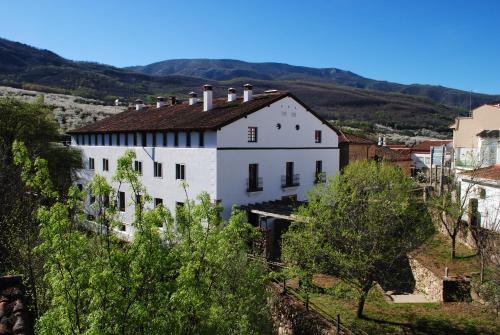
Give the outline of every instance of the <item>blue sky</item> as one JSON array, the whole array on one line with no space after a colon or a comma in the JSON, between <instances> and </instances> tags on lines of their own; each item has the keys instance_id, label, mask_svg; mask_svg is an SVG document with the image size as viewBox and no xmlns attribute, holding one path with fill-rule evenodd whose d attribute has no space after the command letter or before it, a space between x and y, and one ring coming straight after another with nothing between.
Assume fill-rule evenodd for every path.
<instances>
[{"instance_id":1,"label":"blue sky","mask_svg":"<svg viewBox=\"0 0 500 335\"><path fill-rule=\"evenodd\" d=\"M351 71L369 78L405 83L435 84L486 93L500 94L500 0L363 0L283 1L235 0L141 1L89 0L85 1L11 0L0 3L0 36L50 50L70 59L95 61L117 66L140 65L173 58L229 58L257 62L269 61L316 67L335 67Z\"/></svg>"}]
</instances>

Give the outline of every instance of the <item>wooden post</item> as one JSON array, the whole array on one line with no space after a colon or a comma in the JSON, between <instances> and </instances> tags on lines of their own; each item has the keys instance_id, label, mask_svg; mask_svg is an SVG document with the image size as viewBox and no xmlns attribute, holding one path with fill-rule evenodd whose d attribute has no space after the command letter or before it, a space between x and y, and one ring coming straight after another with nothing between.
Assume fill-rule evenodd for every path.
<instances>
[{"instance_id":1,"label":"wooden post","mask_svg":"<svg viewBox=\"0 0 500 335\"><path fill-rule=\"evenodd\" d=\"M340 314L337 314L337 326L336 324L337 328L336 326L337 330L337 334L339 335L340 333Z\"/></svg>"},{"instance_id":2,"label":"wooden post","mask_svg":"<svg viewBox=\"0 0 500 335\"><path fill-rule=\"evenodd\" d=\"M441 155L442 153L441 160L440 175L439 184L440 188L439 189L439 195L441 196L443 192L443 187L444 187L443 183L443 179L444 175L443 176L445 152L445 147L443 144L441 147Z\"/></svg>"}]
</instances>

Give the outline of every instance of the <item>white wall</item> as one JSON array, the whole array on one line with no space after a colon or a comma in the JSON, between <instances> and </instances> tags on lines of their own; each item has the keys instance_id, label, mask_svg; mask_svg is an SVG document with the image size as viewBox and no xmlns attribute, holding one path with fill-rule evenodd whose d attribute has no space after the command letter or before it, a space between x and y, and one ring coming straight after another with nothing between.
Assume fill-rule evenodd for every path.
<instances>
[{"instance_id":1,"label":"white wall","mask_svg":"<svg viewBox=\"0 0 500 335\"><path fill-rule=\"evenodd\" d=\"M460 178L461 184L461 194L464 198L467 194L466 204L467 206L469 199L474 198L478 199L478 211L481 216L481 225L485 228L491 229L493 227L500 229L499 221L500 219L500 181L489 180L485 181L475 180L471 182L466 181L469 179L465 178ZM485 195L484 200L480 198L477 192L477 188L483 188L485 191ZM462 219L467 220L467 211Z\"/></svg>"},{"instance_id":2,"label":"white wall","mask_svg":"<svg viewBox=\"0 0 500 335\"><path fill-rule=\"evenodd\" d=\"M430 153L412 153L411 156L414 165L416 169L429 168L430 168L431 158L431 157Z\"/></svg>"},{"instance_id":3,"label":"white wall","mask_svg":"<svg viewBox=\"0 0 500 335\"><path fill-rule=\"evenodd\" d=\"M306 110L292 98L287 97L265 108L222 128L218 133L217 173L218 177L217 195L225 210L223 215L227 217L233 204L245 204L280 199L284 196L291 195L297 195L299 200L306 200L307 191L314 186L314 177L316 160L321 160L324 172L329 176L337 174L339 170L339 160L338 137L335 131L330 128ZM263 191L248 193L246 189L248 174L248 165L254 163L259 164L259 175L263 181ZM286 162L294 161L294 174L300 174L300 185L296 187L281 189L281 176L285 174ZM254 143L248 143L248 127L258 126L258 141ZM322 143L315 143L315 130L322 130ZM277 123L281 123L281 130L276 127ZM299 131L294 127L299 124Z\"/></svg>"},{"instance_id":4,"label":"white wall","mask_svg":"<svg viewBox=\"0 0 500 335\"><path fill-rule=\"evenodd\" d=\"M147 147L103 146L78 146L82 151L83 158L86 169L89 157L95 158L95 171L84 169L78 173L79 179L75 182L85 184L97 173L105 177L117 189L118 183L112 183L111 179L116 170L118 158L122 156L128 148L136 152L137 160L142 161L143 174L141 180L149 195L153 198L162 198L165 206L175 213L175 202L185 202L185 195L180 181L175 179L175 167L177 163L185 163L185 173L189 197L194 198L202 192L207 191L212 198L216 198L216 147L200 148ZM121 214L121 220L128 224L132 222L134 213L132 193L126 186L122 186L121 190L126 192L126 211ZM154 161L162 163L163 178L154 177ZM102 170L102 158L107 158L109 162L109 173ZM153 203L148 204L152 207Z\"/></svg>"}]
</instances>

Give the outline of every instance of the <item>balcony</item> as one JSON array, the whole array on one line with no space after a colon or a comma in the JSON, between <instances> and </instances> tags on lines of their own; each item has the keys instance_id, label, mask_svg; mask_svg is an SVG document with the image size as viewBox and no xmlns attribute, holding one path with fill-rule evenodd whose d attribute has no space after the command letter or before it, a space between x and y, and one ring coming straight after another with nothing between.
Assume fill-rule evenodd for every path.
<instances>
[{"instance_id":1,"label":"balcony","mask_svg":"<svg viewBox=\"0 0 500 335\"><path fill-rule=\"evenodd\" d=\"M315 173L314 176L314 184L326 183L326 174L325 172L321 172L319 173Z\"/></svg>"},{"instance_id":2,"label":"balcony","mask_svg":"<svg viewBox=\"0 0 500 335\"><path fill-rule=\"evenodd\" d=\"M296 187L300 185L300 176L299 174L296 174L292 175L282 175L281 178L281 187L284 188L292 187Z\"/></svg>"},{"instance_id":3,"label":"balcony","mask_svg":"<svg viewBox=\"0 0 500 335\"><path fill-rule=\"evenodd\" d=\"M247 192L256 192L263 191L263 182L262 177L257 177L259 178L247 178L246 182L247 188Z\"/></svg>"}]
</instances>

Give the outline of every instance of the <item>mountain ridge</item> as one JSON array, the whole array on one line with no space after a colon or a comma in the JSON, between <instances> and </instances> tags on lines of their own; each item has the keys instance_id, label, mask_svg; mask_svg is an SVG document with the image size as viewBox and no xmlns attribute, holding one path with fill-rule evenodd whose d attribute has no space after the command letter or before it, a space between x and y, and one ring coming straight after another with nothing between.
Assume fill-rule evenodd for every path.
<instances>
[{"instance_id":1,"label":"mountain ridge","mask_svg":"<svg viewBox=\"0 0 500 335\"><path fill-rule=\"evenodd\" d=\"M293 92L312 108L324 117L331 120L364 122L371 125L378 123L399 129L416 129L427 128L444 132L449 132L448 126L459 113L466 113L465 108L453 107L437 102L441 100L442 93L429 86L429 96L409 95L399 91L384 91L371 88L373 80L365 78L344 70L332 69L323 72L305 67L295 67L280 63L262 63L255 68L252 64L232 59L230 64L222 64L216 60L209 60L213 66L207 66L206 61L188 60L179 63L169 61L169 74L155 75L144 73L144 69L119 68L99 63L68 60L48 50L35 48L25 44L0 38L0 85L45 92L60 93L102 100L111 105L116 98L131 102L137 98L153 103L156 96L176 95L180 99L187 98L187 93L193 91L201 93L202 86L207 83L214 85L214 96L224 96L228 87L236 87L240 95L243 84L251 81L256 92L273 89ZM472 94L472 106L499 99L495 96ZM468 92L460 92L462 99L466 93L466 104L468 108ZM378 85L387 85L379 80ZM338 82L332 81L332 76L336 78ZM411 93L420 93L420 86L417 91Z\"/></svg>"}]
</instances>

